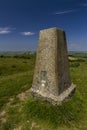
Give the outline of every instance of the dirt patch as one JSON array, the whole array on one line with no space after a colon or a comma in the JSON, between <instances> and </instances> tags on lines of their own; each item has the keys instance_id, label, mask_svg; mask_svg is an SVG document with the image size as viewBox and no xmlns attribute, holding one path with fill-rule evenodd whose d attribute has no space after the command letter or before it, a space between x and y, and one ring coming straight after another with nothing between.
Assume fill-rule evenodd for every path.
<instances>
[{"instance_id":1,"label":"dirt patch","mask_svg":"<svg viewBox=\"0 0 87 130\"><path fill-rule=\"evenodd\" d=\"M0 111L0 122L5 123L6 121L6 117L5 119L6 113L6 111L4 109L1 113Z\"/></svg>"},{"instance_id":2,"label":"dirt patch","mask_svg":"<svg viewBox=\"0 0 87 130\"><path fill-rule=\"evenodd\" d=\"M6 112L4 109L1 113L0 111L0 117L1 117L5 116Z\"/></svg>"},{"instance_id":3,"label":"dirt patch","mask_svg":"<svg viewBox=\"0 0 87 130\"><path fill-rule=\"evenodd\" d=\"M11 104L14 99L12 96L10 99L9 97L9 100L6 104L7 107L11 106Z\"/></svg>"},{"instance_id":4,"label":"dirt patch","mask_svg":"<svg viewBox=\"0 0 87 130\"><path fill-rule=\"evenodd\" d=\"M22 126L17 127L19 128L14 128L14 130L21 130L22 128Z\"/></svg>"},{"instance_id":5,"label":"dirt patch","mask_svg":"<svg viewBox=\"0 0 87 130\"><path fill-rule=\"evenodd\" d=\"M33 130L35 128L40 128L40 127L36 122L32 122L30 130Z\"/></svg>"},{"instance_id":6,"label":"dirt patch","mask_svg":"<svg viewBox=\"0 0 87 130\"><path fill-rule=\"evenodd\" d=\"M20 93L16 96L16 97L20 99L22 102L23 100L24 102L25 98L26 100L29 94L30 90L29 89L24 92Z\"/></svg>"},{"instance_id":7,"label":"dirt patch","mask_svg":"<svg viewBox=\"0 0 87 130\"><path fill-rule=\"evenodd\" d=\"M18 93L17 98L18 98L22 101L24 101L27 97L26 93L23 92L19 94Z\"/></svg>"}]
</instances>

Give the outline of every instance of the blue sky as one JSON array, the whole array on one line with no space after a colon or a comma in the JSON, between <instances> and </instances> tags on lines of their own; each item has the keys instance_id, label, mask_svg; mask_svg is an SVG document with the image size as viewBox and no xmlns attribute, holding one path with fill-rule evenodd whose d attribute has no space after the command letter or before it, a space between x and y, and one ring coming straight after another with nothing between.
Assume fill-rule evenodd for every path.
<instances>
[{"instance_id":1,"label":"blue sky","mask_svg":"<svg viewBox=\"0 0 87 130\"><path fill-rule=\"evenodd\" d=\"M67 38L68 50L71 51L87 51L87 0L0 0L0 51L21 51L36 50L38 42L39 32L40 30L48 28L57 27L62 29L65 30Z\"/></svg>"}]
</instances>

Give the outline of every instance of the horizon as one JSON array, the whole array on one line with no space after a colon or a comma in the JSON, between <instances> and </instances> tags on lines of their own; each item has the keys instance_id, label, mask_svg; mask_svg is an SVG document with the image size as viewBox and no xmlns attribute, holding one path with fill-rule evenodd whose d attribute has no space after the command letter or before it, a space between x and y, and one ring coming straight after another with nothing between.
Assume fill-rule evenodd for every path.
<instances>
[{"instance_id":1,"label":"horizon","mask_svg":"<svg viewBox=\"0 0 87 130\"><path fill-rule=\"evenodd\" d=\"M14 0L15 1L9 0L1 0L0 7L0 52L19 51L28 51L37 50L38 41L39 37L39 31L45 29L56 27L61 29L65 31L66 32L66 36L67 44L68 51L76 51L87 52L87 8L87 4L86 0L80 1L82 0L50 0L46 0L42 1L38 0L37 1L33 0L18 0L20 1Z\"/></svg>"},{"instance_id":2,"label":"horizon","mask_svg":"<svg viewBox=\"0 0 87 130\"><path fill-rule=\"evenodd\" d=\"M31 50L25 51L27 50L23 51L0 51L0 53L17 53L17 52L21 53L21 52L23 53L26 52L24 53L29 52L37 52L37 50ZM71 51L67 50L68 54L69 52L76 53L81 53L79 52L83 53L87 53L87 51Z\"/></svg>"}]
</instances>

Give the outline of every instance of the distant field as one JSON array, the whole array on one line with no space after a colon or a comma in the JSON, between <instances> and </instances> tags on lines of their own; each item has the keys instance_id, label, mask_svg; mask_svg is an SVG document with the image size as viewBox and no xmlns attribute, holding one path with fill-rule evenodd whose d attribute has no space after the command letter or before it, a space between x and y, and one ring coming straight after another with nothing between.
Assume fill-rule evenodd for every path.
<instances>
[{"instance_id":1,"label":"distant field","mask_svg":"<svg viewBox=\"0 0 87 130\"><path fill-rule=\"evenodd\" d=\"M69 62L70 66L71 78L73 83L76 84L76 91L72 98L67 102L64 103L60 106L53 106L47 102L43 102L35 100L30 96L28 91L27 90L31 87L32 83L33 76L36 56L35 54L23 54L25 53L19 54L21 55L17 54L12 55L9 57L1 54L0 61L0 130L87 130L87 57L87 53L83 54L84 53L78 53L78 55L75 51L75 53L69 53Z\"/></svg>"},{"instance_id":2,"label":"distant field","mask_svg":"<svg viewBox=\"0 0 87 130\"><path fill-rule=\"evenodd\" d=\"M87 52L69 52L69 55L72 55L73 57L86 58L87 58Z\"/></svg>"}]
</instances>

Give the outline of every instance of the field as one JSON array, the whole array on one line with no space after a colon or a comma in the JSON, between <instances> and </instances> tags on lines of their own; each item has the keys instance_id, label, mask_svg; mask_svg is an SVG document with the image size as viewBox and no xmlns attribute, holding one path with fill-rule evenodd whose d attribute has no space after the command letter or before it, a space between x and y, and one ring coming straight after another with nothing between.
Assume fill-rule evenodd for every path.
<instances>
[{"instance_id":1,"label":"field","mask_svg":"<svg viewBox=\"0 0 87 130\"><path fill-rule=\"evenodd\" d=\"M76 91L72 98L68 101L59 106L53 106L50 104L46 102L42 102L37 100L34 100L30 94L29 96L29 88L30 88L32 84L35 62L36 55L34 54L29 54L5 55L1 54L0 57L0 130L87 130L87 53L77 53L71 52L73 53L69 53L69 56L70 70L72 82L76 85Z\"/></svg>"}]
</instances>

